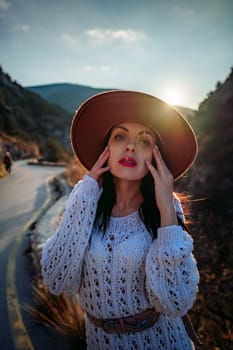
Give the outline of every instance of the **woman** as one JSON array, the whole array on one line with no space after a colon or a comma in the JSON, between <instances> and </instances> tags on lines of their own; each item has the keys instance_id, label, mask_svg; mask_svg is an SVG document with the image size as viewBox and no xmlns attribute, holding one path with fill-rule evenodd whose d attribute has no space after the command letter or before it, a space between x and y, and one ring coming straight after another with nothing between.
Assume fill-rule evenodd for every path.
<instances>
[{"instance_id":1,"label":"woman","mask_svg":"<svg viewBox=\"0 0 233 350\"><path fill-rule=\"evenodd\" d=\"M47 242L42 253L42 268L44 280L51 293L59 294L65 291L72 291L79 294L79 300L86 314L85 320L86 326L87 348L91 350L124 350L135 349L139 350L154 349L177 350L192 349L193 345L185 329L182 318L192 306L195 301L199 276L195 260L192 254L193 244L192 239L182 226L184 220L179 200L173 193L173 181L180 177L191 165L196 157L197 145L195 136L189 124L179 112L159 99L143 93L128 91L112 91L97 95L89 99L79 108L74 117L71 128L71 138L73 149L79 161L90 172L74 188L69 198L62 222L56 233Z\"/></svg>"}]
</instances>

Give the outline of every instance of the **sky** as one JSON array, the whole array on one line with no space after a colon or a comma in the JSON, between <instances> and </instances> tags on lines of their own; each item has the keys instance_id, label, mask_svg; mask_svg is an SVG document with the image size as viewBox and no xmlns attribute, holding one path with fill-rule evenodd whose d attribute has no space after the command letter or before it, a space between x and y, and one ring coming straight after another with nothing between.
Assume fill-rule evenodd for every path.
<instances>
[{"instance_id":1,"label":"sky","mask_svg":"<svg viewBox=\"0 0 233 350\"><path fill-rule=\"evenodd\" d=\"M160 0L56 0L0 0L0 64L4 72L8 73L13 79L23 86L41 85L56 83L72 83L107 89L112 88L142 91L159 97L170 103L196 109L210 91L214 90L217 82L223 82L230 73L233 63L233 0Z\"/></svg>"}]
</instances>

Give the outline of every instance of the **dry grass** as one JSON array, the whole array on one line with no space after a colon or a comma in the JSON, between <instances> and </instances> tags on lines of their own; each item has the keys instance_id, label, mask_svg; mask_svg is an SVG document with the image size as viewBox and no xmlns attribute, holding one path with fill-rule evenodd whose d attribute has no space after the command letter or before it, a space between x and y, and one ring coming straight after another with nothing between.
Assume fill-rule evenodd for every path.
<instances>
[{"instance_id":1,"label":"dry grass","mask_svg":"<svg viewBox=\"0 0 233 350\"><path fill-rule=\"evenodd\" d=\"M87 172L81 167L79 163L75 157L72 157L67 167L64 175L67 182L72 186L74 186L77 182L78 181L83 178L83 177Z\"/></svg>"},{"instance_id":2,"label":"dry grass","mask_svg":"<svg viewBox=\"0 0 233 350\"><path fill-rule=\"evenodd\" d=\"M71 295L64 293L58 296L52 295L48 290L43 283L44 282L40 279L32 286L34 301L34 307L27 305L25 306L26 310L32 314L36 321L50 327L56 331L63 336L69 338L69 341L74 341L79 344L83 346L82 349L84 349L85 339L84 321L83 312L81 308L75 295Z\"/></svg>"}]
</instances>

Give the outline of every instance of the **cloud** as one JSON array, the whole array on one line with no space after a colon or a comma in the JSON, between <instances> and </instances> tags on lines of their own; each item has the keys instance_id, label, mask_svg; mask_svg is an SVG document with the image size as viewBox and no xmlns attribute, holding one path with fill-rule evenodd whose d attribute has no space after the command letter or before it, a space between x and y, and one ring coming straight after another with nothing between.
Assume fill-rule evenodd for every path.
<instances>
[{"instance_id":1,"label":"cloud","mask_svg":"<svg viewBox=\"0 0 233 350\"><path fill-rule=\"evenodd\" d=\"M76 36L73 36L67 33L63 33L61 37L62 37L62 38L68 46L74 50L78 50L79 48L79 41Z\"/></svg>"},{"instance_id":2,"label":"cloud","mask_svg":"<svg viewBox=\"0 0 233 350\"><path fill-rule=\"evenodd\" d=\"M102 66L87 65L82 68L86 71L97 71L106 72L110 70L110 67L108 66L104 66L106 65Z\"/></svg>"},{"instance_id":3,"label":"cloud","mask_svg":"<svg viewBox=\"0 0 233 350\"><path fill-rule=\"evenodd\" d=\"M195 8L180 6L174 6L173 9L174 14L184 18L187 19L194 18L197 14L197 12L193 9Z\"/></svg>"},{"instance_id":4,"label":"cloud","mask_svg":"<svg viewBox=\"0 0 233 350\"><path fill-rule=\"evenodd\" d=\"M144 34L143 32L133 30L129 29L121 29L115 30L107 29L103 29L93 28L95 29L90 29L85 32L86 35L91 39L95 40L95 42L101 43L105 43L111 41L117 41L126 43L130 43L143 39L145 35Z\"/></svg>"},{"instance_id":5,"label":"cloud","mask_svg":"<svg viewBox=\"0 0 233 350\"><path fill-rule=\"evenodd\" d=\"M0 0L0 11L4 11L8 10L8 9L11 5L11 3L9 1L5 0Z\"/></svg>"},{"instance_id":6,"label":"cloud","mask_svg":"<svg viewBox=\"0 0 233 350\"><path fill-rule=\"evenodd\" d=\"M192 25L194 20L196 24L196 20L203 21L209 20L212 21L221 21L225 19L227 19L228 11L229 13L229 8L228 6L224 6L224 1L214 0L213 0L209 3L204 1L199 6L198 4L194 2L185 4L182 6L178 5L174 5L172 8L172 12L181 19L185 20L188 22L192 21ZM211 2L211 7L210 5Z\"/></svg>"},{"instance_id":7,"label":"cloud","mask_svg":"<svg viewBox=\"0 0 233 350\"><path fill-rule=\"evenodd\" d=\"M16 27L16 29L22 32L29 32L31 28L29 25L25 24L18 24Z\"/></svg>"}]
</instances>

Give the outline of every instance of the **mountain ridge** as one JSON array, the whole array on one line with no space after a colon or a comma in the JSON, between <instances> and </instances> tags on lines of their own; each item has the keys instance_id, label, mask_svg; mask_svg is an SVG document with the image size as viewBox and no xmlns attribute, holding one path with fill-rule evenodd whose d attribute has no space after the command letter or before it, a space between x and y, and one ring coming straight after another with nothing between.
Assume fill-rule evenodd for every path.
<instances>
[{"instance_id":1,"label":"mountain ridge","mask_svg":"<svg viewBox=\"0 0 233 350\"><path fill-rule=\"evenodd\" d=\"M38 94L49 102L59 105L68 111L74 113L78 106L82 103L88 98L94 95L105 91L114 90L112 89L96 88L84 85L79 84L67 83L52 83L50 84L42 85L25 87L27 90L32 91Z\"/></svg>"},{"instance_id":2,"label":"mountain ridge","mask_svg":"<svg viewBox=\"0 0 233 350\"><path fill-rule=\"evenodd\" d=\"M70 112L74 113L80 104L90 97L96 94L107 91L118 90L114 88L101 88L78 84L63 82L65 83L55 83L38 85L30 86L25 86L25 89L32 91L38 94L48 101L48 102L58 104ZM173 106L177 109L182 113L188 118L191 118L194 114L195 110L188 107L182 106Z\"/></svg>"}]
</instances>

